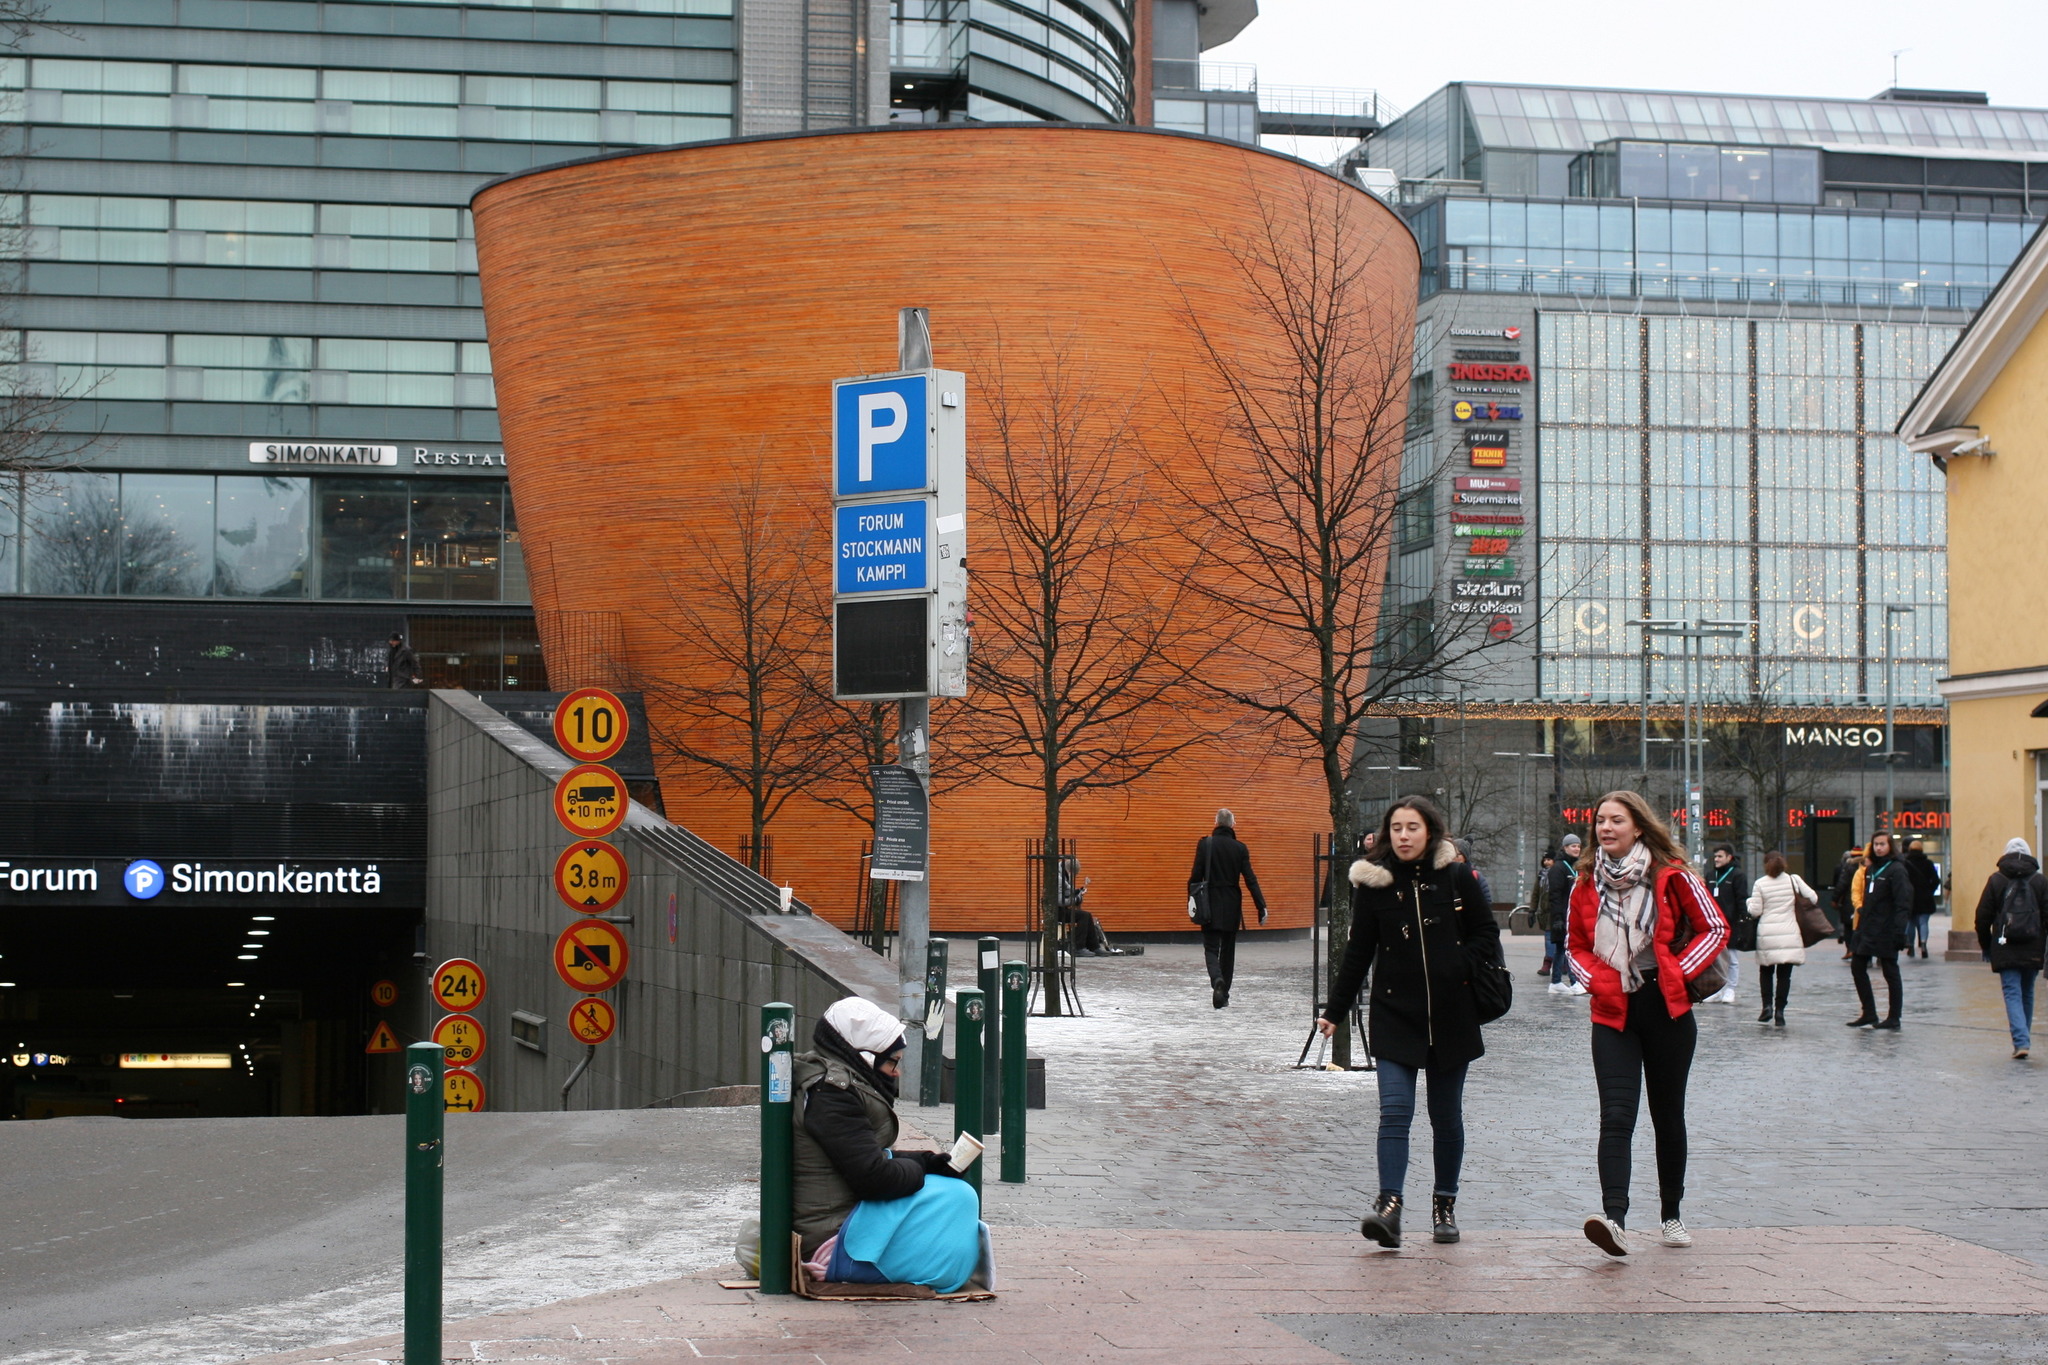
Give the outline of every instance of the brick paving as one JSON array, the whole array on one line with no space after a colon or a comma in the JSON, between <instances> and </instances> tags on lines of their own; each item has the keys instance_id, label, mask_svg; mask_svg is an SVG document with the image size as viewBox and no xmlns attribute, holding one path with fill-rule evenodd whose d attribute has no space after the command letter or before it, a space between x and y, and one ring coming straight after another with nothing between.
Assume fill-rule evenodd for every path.
<instances>
[{"instance_id":1,"label":"brick paving","mask_svg":"<svg viewBox=\"0 0 2048 1365\"><path fill-rule=\"evenodd\" d=\"M1592 1164L1595 1123L1584 1000L1546 995L1533 975L1538 944L1510 942L1520 995L1469 1083L1462 1244L1378 1252L1356 1237L1355 1218L1372 1190L1373 1077L1290 1070L1308 1028L1306 945L1246 939L1232 1008L1210 1009L1197 947L1157 945L1142 958L1083 963L1084 1019L1032 1020L1033 1047L1048 1057L1050 1108L1032 1114L1030 1183L987 1186L987 1218L998 1230L1000 1297L987 1304L817 1304L716 1288L717 1271L451 1324L448 1358L481 1361L867 1360L1276 1362L1425 1361L1785 1360L1824 1365L1909 1361L2048 1361L2037 1315L2048 1314L2048 1182L2039 1159L2048 1077L2041 1064L2010 1062L1993 976L1981 966L1914 961L1906 970L1905 1029L1886 1036L1841 1027L1855 1007L1844 964L1823 944L1797 976L1787 1028L1756 1025L1753 975L1736 1005L1704 1006L1691 1109L1692 1165L1686 1211L1699 1245L1684 1251L1649 1246L1622 1263L1601 1256L1575 1230L1598 1199ZM395 1338L266 1357L270 1365L393 1360ZM1647 1119L1638 1133L1636 1206L1654 1200ZM1410 1193L1427 1188L1427 1122L1418 1115ZM908 1108L910 1122L938 1131L949 1115Z\"/></svg>"}]
</instances>

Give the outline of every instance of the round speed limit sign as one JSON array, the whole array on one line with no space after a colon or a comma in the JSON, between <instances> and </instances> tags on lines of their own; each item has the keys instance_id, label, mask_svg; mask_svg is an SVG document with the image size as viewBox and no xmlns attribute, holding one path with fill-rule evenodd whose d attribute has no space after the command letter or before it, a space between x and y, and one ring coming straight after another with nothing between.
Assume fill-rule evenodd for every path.
<instances>
[{"instance_id":1,"label":"round speed limit sign","mask_svg":"<svg viewBox=\"0 0 2048 1365\"><path fill-rule=\"evenodd\" d=\"M442 1046L445 1052L447 1066L467 1068L474 1065L485 1051L486 1037L483 1027L474 1017L466 1014L450 1014L437 1022L432 1032L432 1041Z\"/></svg>"},{"instance_id":2,"label":"round speed limit sign","mask_svg":"<svg viewBox=\"0 0 2048 1365\"><path fill-rule=\"evenodd\" d=\"M467 1013L480 1003L487 989L486 978L482 968L471 959L455 958L445 962L435 970L431 994L436 1004L450 1013Z\"/></svg>"},{"instance_id":3,"label":"round speed limit sign","mask_svg":"<svg viewBox=\"0 0 2048 1365\"><path fill-rule=\"evenodd\" d=\"M584 688L570 693L557 705L553 720L553 731L557 746L571 760L581 763L603 763L618 753L625 743L628 729L627 713L618 697L602 688Z\"/></svg>"}]
</instances>

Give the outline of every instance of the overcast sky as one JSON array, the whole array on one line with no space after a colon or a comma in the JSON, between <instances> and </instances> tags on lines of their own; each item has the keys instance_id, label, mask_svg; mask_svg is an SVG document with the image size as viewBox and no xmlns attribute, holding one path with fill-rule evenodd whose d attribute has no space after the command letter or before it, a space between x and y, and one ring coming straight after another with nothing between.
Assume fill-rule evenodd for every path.
<instances>
[{"instance_id":1,"label":"overcast sky","mask_svg":"<svg viewBox=\"0 0 2048 1365\"><path fill-rule=\"evenodd\" d=\"M1408 108L1447 82L1459 80L1865 98L1892 84L1892 51L1900 48L1899 85L1982 90L1997 104L2048 108L2048 4L2035 0L1717 0L1704 4L1615 3L1611 0L1407 0L1259 0L1260 14L1236 41L1205 54L1205 61L1257 63L1262 84L1376 88L1397 108Z\"/></svg>"}]
</instances>

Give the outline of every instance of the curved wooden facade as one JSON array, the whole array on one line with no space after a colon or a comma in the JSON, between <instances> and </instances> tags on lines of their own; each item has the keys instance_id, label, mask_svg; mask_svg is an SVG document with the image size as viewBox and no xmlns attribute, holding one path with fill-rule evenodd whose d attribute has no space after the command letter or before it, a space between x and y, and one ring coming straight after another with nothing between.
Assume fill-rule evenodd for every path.
<instances>
[{"instance_id":1,"label":"curved wooden facade","mask_svg":"<svg viewBox=\"0 0 2048 1365\"><path fill-rule=\"evenodd\" d=\"M1205 370L1188 314L1255 364L1283 364L1262 339L1227 243L1267 232L1261 213L1287 232L1334 203L1369 241L1372 291L1404 338L1412 317L1418 263L1412 239L1393 213L1355 189L1299 162L1221 141L1105 127L966 125L708 143L566 165L496 182L473 201L486 312L512 484L552 678L604 682L605 664L623 662L626 677L688 680L693 662L668 624L676 574L719 529L697 512L736 464L760 457L796 499L828 503L829 382L837 377L894 370L896 309L929 306L938 366L969 371L1002 340L1054 337L1102 390L1133 406L1133 427L1155 452L1221 419L1201 412ZM1275 911L1274 928L1309 922L1312 837L1329 823L1319 774L1296 759L1247 760L1241 743L1195 750L1179 768L1123 792L1074 799L1064 816L1093 884L1089 902L1113 932L1182 929L1191 848L1220 804L1234 807ZM950 932L1021 929L1025 841L1039 832L1039 801L1030 791L985 780L934 799L933 925ZM798 797L774 821L775 875L821 912L843 923L853 910L862 823ZM669 815L730 852L747 829L747 803L664 766ZM969 390L970 461L983 422ZM659 687L648 698L656 728L665 724Z\"/></svg>"}]
</instances>

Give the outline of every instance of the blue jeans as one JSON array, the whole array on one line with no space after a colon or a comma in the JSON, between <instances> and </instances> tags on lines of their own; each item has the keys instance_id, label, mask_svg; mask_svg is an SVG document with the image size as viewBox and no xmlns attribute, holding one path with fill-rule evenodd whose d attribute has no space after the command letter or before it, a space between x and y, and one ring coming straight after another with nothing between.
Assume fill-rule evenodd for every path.
<instances>
[{"instance_id":1,"label":"blue jeans","mask_svg":"<svg viewBox=\"0 0 2048 1365\"><path fill-rule=\"evenodd\" d=\"M1932 916L1931 912L1927 914L1915 914L1911 918L1907 943L1909 948L1916 942L1923 951L1927 948L1930 938L1930 929Z\"/></svg>"},{"instance_id":2,"label":"blue jeans","mask_svg":"<svg viewBox=\"0 0 2048 1365\"><path fill-rule=\"evenodd\" d=\"M1551 984L1560 984L1570 980L1570 974L1566 964L1566 940L1562 937L1552 937L1547 940L1548 950L1552 960Z\"/></svg>"},{"instance_id":3,"label":"blue jeans","mask_svg":"<svg viewBox=\"0 0 2048 1365\"><path fill-rule=\"evenodd\" d=\"M1462 1092L1468 1065L1428 1067L1425 1072L1382 1058L1377 1063L1380 1116L1377 1150L1380 1190L1402 1193L1409 1161L1411 1124L1414 1115L1418 1074L1426 1074L1428 1111L1433 1134L1435 1195L1456 1196L1465 1143L1462 1113Z\"/></svg>"},{"instance_id":4,"label":"blue jeans","mask_svg":"<svg viewBox=\"0 0 2048 1365\"><path fill-rule=\"evenodd\" d=\"M2005 1004L2014 1050L2030 1049L2030 1032L2034 1009L2036 969L2001 969L2000 974ZM1384 1079L1382 1085L1384 1113Z\"/></svg>"}]
</instances>

